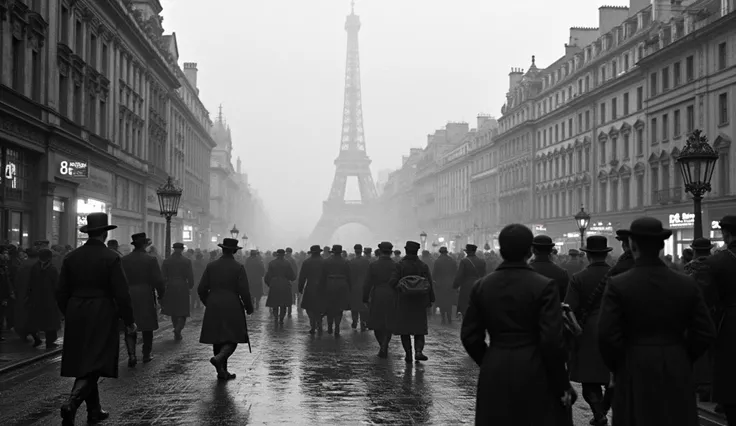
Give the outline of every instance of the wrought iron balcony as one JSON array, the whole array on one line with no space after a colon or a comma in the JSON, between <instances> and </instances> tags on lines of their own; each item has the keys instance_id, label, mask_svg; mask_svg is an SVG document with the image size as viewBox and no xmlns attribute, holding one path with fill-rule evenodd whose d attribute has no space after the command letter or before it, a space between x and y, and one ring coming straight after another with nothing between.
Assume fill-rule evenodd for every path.
<instances>
[{"instance_id":1,"label":"wrought iron balcony","mask_svg":"<svg viewBox=\"0 0 736 426\"><path fill-rule=\"evenodd\" d=\"M681 186L657 191L653 192L653 197L652 204L667 204L681 201L683 197L683 189Z\"/></svg>"}]
</instances>

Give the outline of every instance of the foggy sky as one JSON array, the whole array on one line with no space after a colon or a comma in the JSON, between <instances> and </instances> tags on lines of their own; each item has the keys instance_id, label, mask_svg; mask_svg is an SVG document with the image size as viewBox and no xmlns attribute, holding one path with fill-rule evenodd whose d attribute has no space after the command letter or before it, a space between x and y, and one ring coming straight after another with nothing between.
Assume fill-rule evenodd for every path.
<instances>
[{"instance_id":1,"label":"foggy sky","mask_svg":"<svg viewBox=\"0 0 736 426\"><path fill-rule=\"evenodd\" d=\"M297 237L309 235L319 217L331 185L340 140L346 49L345 17L350 11L350 0L162 0L165 33L176 32L181 63L198 62L200 96L215 120L220 102L233 135L234 156L240 156L251 183L264 200L268 212L285 234ZM484 0L357 0L356 13L361 17L360 45L363 106L367 149L374 178L381 169L398 167L410 148L425 146L426 136L449 121L469 121L472 127L478 112L499 116L507 90L510 67L528 68L533 54L539 67L545 67L563 55L571 26L597 27L599 5L628 5L628 0L584 0L499 2Z\"/></svg>"}]
</instances>

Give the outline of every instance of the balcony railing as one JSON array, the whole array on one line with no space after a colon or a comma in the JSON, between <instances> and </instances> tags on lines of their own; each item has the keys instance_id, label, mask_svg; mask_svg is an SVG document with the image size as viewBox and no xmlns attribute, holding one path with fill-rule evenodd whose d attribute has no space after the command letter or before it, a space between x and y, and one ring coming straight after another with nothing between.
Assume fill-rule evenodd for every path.
<instances>
[{"instance_id":1,"label":"balcony railing","mask_svg":"<svg viewBox=\"0 0 736 426\"><path fill-rule=\"evenodd\" d=\"M652 204L667 204L681 201L683 198L683 187L675 187L672 188L656 191L653 193L653 197Z\"/></svg>"}]
</instances>

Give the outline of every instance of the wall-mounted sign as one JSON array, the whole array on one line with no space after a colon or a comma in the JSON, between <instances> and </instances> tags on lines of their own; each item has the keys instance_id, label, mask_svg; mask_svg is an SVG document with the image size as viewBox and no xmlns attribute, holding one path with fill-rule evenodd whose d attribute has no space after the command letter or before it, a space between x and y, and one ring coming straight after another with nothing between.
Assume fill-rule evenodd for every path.
<instances>
[{"instance_id":1,"label":"wall-mounted sign","mask_svg":"<svg viewBox=\"0 0 736 426\"><path fill-rule=\"evenodd\" d=\"M711 230L720 230L721 228L720 223L721 222L717 220L711 222Z\"/></svg>"},{"instance_id":2,"label":"wall-mounted sign","mask_svg":"<svg viewBox=\"0 0 736 426\"><path fill-rule=\"evenodd\" d=\"M533 232L546 232L547 230L546 226L545 225L535 224L537 225L533 225Z\"/></svg>"},{"instance_id":3,"label":"wall-mounted sign","mask_svg":"<svg viewBox=\"0 0 736 426\"><path fill-rule=\"evenodd\" d=\"M78 178L89 178L90 174L90 166L88 161L76 161L62 160L58 162L58 174L65 177Z\"/></svg>"},{"instance_id":4,"label":"wall-mounted sign","mask_svg":"<svg viewBox=\"0 0 736 426\"><path fill-rule=\"evenodd\" d=\"M669 228L690 228L694 227L694 223L695 217L694 213L677 213L669 215Z\"/></svg>"}]
</instances>

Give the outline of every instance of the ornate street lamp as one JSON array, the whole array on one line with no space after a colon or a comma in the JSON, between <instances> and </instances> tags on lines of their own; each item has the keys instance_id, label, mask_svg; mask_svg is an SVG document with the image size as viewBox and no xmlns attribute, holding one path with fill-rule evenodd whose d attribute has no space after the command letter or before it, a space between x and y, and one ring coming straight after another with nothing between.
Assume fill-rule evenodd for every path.
<instances>
[{"instance_id":1,"label":"ornate street lamp","mask_svg":"<svg viewBox=\"0 0 736 426\"><path fill-rule=\"evenodd\" d=\"M243 244L244 244L243 248L246 249L247 249L248 238L247 234L242 237L242 238L244 242Z\"/></svg>"},{"instance_id":2,"label":"ornate street lamp","mask_svg":"<svg viewBox=\"0 0 736 426\"><path fill-rule=\"evenodd\" d=\"M232 238L237 240L238 236L240 231L237 228L235 224L234 224L233 228L230 231L230 233Z\"/></svg>"},{"instance_id":3,"label":"ornate street lamp","mask_svg":"<svg viewBox=\"0 0 736 426\"><path fill-rule=\"evenodd\" d=\"M420 239L422 246L422 250L425 250L426 248L426 244L427 236L426 232L422 231L420 234Z\"/></svg>"},{"instance_id":4,"label":"ornate street lamp","mask_svg":"<svg viewBox=\"0 0 736 426\"><path fill-rule=\"evenodd\" d=\"M714 170L715 164L719 157L715 151L708 143L707 137L699 129L695 129L688 138L686 145L677 159L685 186L685 190L693 196L694 210L694 239L703 237L701 204L703 196L707 193L711 191L711 180Z\"/></svg>"},{"instance_id":5,"label":"ornate street lamp","mask_svg":"<svg viewBox=\"0 0 736 426\"><path fill-rule=\"evenodd\" d=\"M178 208L182 194L182 189L175 186L173 182L173 178L169 176L165 185L158 188L156 192L159 200L160 208L160 214L165 217L166 221L165 242L165 257L168 258L171 253L171 218L177 215L178 211Z\"/></svg>"},{"instance_id":6,"label":"ornate street lamp","mask_svg":"<svg viewBox=\"0 0 736 426\"><path fill-rule=\"evenodd\" d=\"M590 222L590 215L585 211L583 206L581 204L581 210L574 217L580 233L581 243L581 247L585 247L585 232Z\"/></svg>"}]
</instances>

